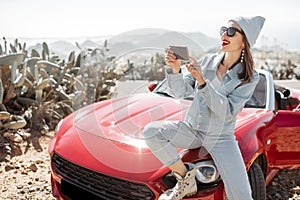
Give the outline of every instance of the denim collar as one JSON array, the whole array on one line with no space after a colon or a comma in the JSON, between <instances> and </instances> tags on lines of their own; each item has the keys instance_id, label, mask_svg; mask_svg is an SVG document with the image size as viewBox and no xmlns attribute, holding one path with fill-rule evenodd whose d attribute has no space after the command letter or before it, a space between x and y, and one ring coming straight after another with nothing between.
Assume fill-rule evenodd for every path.
<instances>
[{"instance_id":1,"label":"denim collar","mask_svg":"<svg viewBox=\"0 0 300 200\"><path fill-rule=\"evenodd\" d=\"M243 69L243 67L241 63L239 61L238 63L234 65L231 69L226 72L227 75L232 79L237 78L239 73L241 73ZM224 51L223 53L220 54L216 56L214 60L213 61L212 65L209 65L211 66L207 68L207 70L212 71L213 71L215 75L217 70L217 69L219 65L223 59L225 55Z\"/></svg>"}]
</instances>

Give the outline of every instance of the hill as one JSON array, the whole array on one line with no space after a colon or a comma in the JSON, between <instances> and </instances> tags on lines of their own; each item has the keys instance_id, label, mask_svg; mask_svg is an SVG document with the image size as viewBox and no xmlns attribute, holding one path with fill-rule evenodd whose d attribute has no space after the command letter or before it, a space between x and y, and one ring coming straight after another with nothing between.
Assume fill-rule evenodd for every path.
<instances>
[{"instance_id":1,"label":"hill","mask_svg":"<svg viewBox=\"0 0 300 200\"><path fill-rule=\"evenodd\" d=\"M99 47L100 49L103 45L103 42L106 38L108 41L108 47L110 50L110 54L117 56L128 51L144 47L167 48L170 44L183 45L188 46L191 55L195 56L196 55L202 54L208 50L213 48L217 48L219 44L218 39L212 38L205 35L199 32L189 33L183 33L168 30L160 29L147 28L145 29L139 29L126 32L113 36L86 37L70 38L22 38L22 42L23 41L29 44L28 50L34 49L41 50L41 42L47 42L51 51L57 54L63 58L67 57L71 51L79 52L76 42L82 47L87 48L94 48Z\"/></svg>"},{"instance_id":2,"label":"hill","mask_svg":"<svg viewBox=\"0 0 300 200\"><path fill-rule=\"evenodd\" d=\"M194 38L190 38L188 34L181 33L173 31L166 30L160 29L147 29L140 29L127 32L114 36L109 39L109 47L112 54L119 54L130 50L145 47L167 48L170 44L183 45L187 46L189 48L191 55L198 55L204 53L206 47L205 45L201 45L201 41L196 41L197 37L194 36L198 35L195 33L193 34ZM202 41L206 40L205 37L199 37ZM199 33L200 36L204 34ZM209 43L208 41L204 44Z\"/></svg>"}]
</instances>

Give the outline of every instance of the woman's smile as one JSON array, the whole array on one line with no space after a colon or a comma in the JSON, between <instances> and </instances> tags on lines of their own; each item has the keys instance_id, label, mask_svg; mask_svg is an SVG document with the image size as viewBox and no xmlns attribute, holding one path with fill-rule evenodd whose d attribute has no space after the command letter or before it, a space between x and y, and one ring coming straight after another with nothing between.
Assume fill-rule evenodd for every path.
<instances>
[{"instance_id":1,"label":"woman's smile","mask_svg":"<svg viewBox=\"0 0 300 200\"><path fill-rule=\"evenodd\" d=\"M230 41L225 39L222 40L222 45L223 47L229 45L230 43Z\"/></svg>"}]
</instances>

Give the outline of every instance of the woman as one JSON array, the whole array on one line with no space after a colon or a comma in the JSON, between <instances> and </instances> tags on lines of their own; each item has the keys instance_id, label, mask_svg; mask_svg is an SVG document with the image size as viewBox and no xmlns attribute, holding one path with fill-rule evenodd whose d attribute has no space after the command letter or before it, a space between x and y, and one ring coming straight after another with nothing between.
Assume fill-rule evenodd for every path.
<instances>
[{"instance_id":1,"label":"woman","mask_svg":"<svg viewBox=\"0 0 300 200\"><path fill-rule=\"evenodd\" d=\"M258 73L254 70L254 66L250 48L254 45L262 27L265 19L259 16L254 17L240 17L230 20L226 27L222 27L220 31L222 44L220 49L224 52L220 54L206 55L199 63L191 56L192 64L185 65L190 73L186 78L182 76L180 68L180 62L170 49L166 49L166 62L171 68L167 73L167 79L169 86L175 97L180 98L196 93L194 99L184 121L163 121L153 122L147 125L144 130L144 136L147 144L153 153L164 165L168 166L178 181L175 187L164 192L159 198L161 200L176 200L197 193L197 186L195 178L196 169L193 163L183 163L180 157L176 151L176 148L184 148L191 149L203 147L210 153L216 165L224 183L225 189L228 199L241 200L245 200L252 199L251 194L251 190L245 166L236 140L234 134L234 129L237 115L243 108L245 104L251 97L259 78Z\"/></svg>"}]
</instances>

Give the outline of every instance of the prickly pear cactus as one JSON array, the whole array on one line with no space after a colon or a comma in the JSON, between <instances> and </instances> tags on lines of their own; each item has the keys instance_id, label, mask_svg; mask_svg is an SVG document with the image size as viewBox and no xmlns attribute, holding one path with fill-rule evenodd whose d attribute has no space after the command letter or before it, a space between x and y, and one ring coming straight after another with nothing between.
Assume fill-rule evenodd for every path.
<instances>
[{"instance_id":1,"label":"prickly pear cactus","mask_svg":"<svg viewBox=\"0 0 300 200\"><path fill-rule=\"evenodd\" d=\"M118 76L113 71L106 68L110 63L112 59L108 57L107 39L104 43L103 48L87 49L83 48L77 43L80 53L76 56L75 51L70 52L67 60L63 60L53 53L51 53L48 44L43 41L41 53L37 49L32 49L30 54L27 53L26 47L26 43L22 44L16 39L11 45L5 38L3 38L3 44L0 45L0 129L16 129L26 127L33 129L41 130L48 126L48 128L53 129L58 121L75 110L94 102L111 98ZM36 119L39 123L34 123Z\"/></svg>"},{"instance_id":2,"label":"prickly pear cactus","mask_svg":"<svg viewBox=\"0 0 300 200\"><path fill-rule=\"evenodd\" d=\"M5 55L0 55L0 66L9 66L14 64L17 65L21 64L24 61L25 57L25 53L13 53L15 54Z\"/></svg>"},{"instance_id":3,"label":"prickly pear cactus","mask_svg":"<svg viewBox=\"0 0 300 200\"><path fill-rule=\"evenodd\" d=\"M15 132L23 128L29 128L32 134L40 134L49 130L54 130L59 121L74 111L81 108L86 105L111 98L115 89L116 81L120 78L120 74L116 73L115 69L109 67L113 58L108 56L108 48L106 39L102 48L89 49L83 48L77 43L76 44L80 51L77 56L73 50L66 60L60 58L51 51L47 43L42 43L42 50L32 49L29 54L26 49L26 43L21 44L17 39L10 44L4 37L3 41L0 45L0 140L2 136L2 130ZM8 137L3 137L8 140L13 139L9 142L22 141L7 134Z\"/></svg>"}]
</instances>

